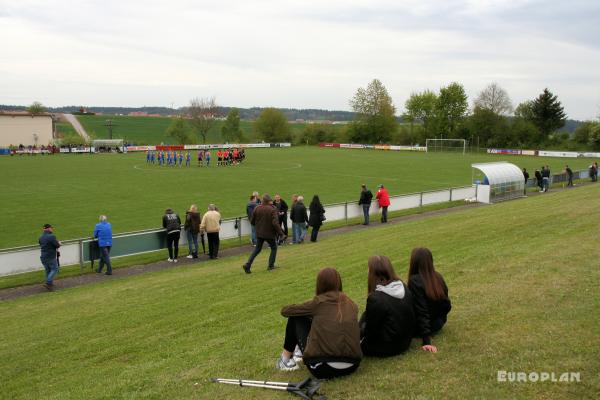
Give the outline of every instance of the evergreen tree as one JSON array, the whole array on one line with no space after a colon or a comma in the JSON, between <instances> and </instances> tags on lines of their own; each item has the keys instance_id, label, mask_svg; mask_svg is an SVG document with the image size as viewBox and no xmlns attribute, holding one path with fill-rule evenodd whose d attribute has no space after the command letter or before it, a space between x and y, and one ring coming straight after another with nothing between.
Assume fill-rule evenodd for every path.
<instances>
[{"instance_id":1,"label":"evergreen tree","mask_svg":"<svg viewBox=\"0 0 600 400\"><path fill-rule=\"evenodd\" d=\"M566 121L566 115L563 108L556 95L553 95L547 88L532 102L532 121L537 127L540 130L543 140L547 139L550 133L564 126Z\"/></svg>"}]
</instances>

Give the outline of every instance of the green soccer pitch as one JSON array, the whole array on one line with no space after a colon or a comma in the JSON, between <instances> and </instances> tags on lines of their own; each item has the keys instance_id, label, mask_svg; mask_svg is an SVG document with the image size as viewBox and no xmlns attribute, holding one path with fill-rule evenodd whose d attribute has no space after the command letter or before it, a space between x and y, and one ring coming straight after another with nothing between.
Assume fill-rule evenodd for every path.
<instances>
[{"instance_id":1,"label":"green soccer pitch","mask_svg":"<svg viewBox=\"0 0 600 400\"><path fill-rule=\"evenodd\" d=\"M600 334L599 248L593 235L600 223L597 210L600 185L594 185L436 216L384 226L376 224L370 228L322 238L318 243L280 248L275 272L266 272L268 250L257 258L252 275L245 275L240 267L248 254L174 267L141 275L111 279L103 282L0 302L0 397L4 399L259 399L292 400L290 394L210 383L212 377L297 382L310 375L305 367L293 373L278 372L273 368L282 348L286 320L279 313L283 306L308 300L314 295L316 273L324 265L339 269L346 294L364 311L367 294L367 258L375 253L389 256L400 278L406 281L410 250L419 245L432 249L436 268L445 276L453 308L442 331L432 339L440 351L435 354L422 352L418 338L404 355L383 359L365 358L355 374L322 384L322 393L332 399L364 400L399 399L597 399L600 392ZM530 373L579 373L579 382L498 382L498 371ZM145 196L135 201L142 216ZM370 157L365 153L353 152L353 157ZM283 178L289 177L289 170L282 170ZM40 203L50 197L37 196ZM377 157L393 156L379 153Z\"/></svg>"},{"instance_id":2,"label":"green soccer pitch","mask_svg":"<svg viewBox=\"0 0 600 400\"><path fill-rule=\"evenodd\" d=\"M194 202L203 211L209 203L216 203L225 218L243 215L249 195L254 191L272 194L279 193L288 202L293 193L303 194L307 202L317 193L324 204L358 200L361 184L365 182L374 193L378 184L383 183L392 195L471 184L471 163L506 160L527 168L531 174L543 164L549 164L553 172L561 171L568 162L574 170L586 168L590 161L582 159L559 159L471 154L391 152L370 150L354 150L311 147L294 147L277 149L247 149L247 159L241 166L200 168L195 166L196 152L192 152L192 167L161 167L146 164L145 153L115 154L95 154L0 157L0 166L4 179L0 199L4 212L0 214L0 248L35 244L45 222L53 224L58 237L63 240L90 236L100 214L107 214L115 233L158 227L165 208L170 207L182 215Z\"/></svg>"}]
</instances>

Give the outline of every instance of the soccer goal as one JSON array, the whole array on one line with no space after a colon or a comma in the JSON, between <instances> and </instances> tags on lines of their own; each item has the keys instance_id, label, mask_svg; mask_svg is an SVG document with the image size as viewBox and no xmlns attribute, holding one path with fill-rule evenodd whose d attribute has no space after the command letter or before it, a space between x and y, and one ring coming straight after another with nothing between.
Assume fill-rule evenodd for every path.
<instances>
[{"instance_id":1,"label":"soccer goal","mask_svg":"<svg viewBox=\"0 0 600 400\"><path fill-rule=\"evenodd\" d=\"M466 151L466 139L426 139L426 152L459 152L465 155Z\"/></svg>"}]
</instances>

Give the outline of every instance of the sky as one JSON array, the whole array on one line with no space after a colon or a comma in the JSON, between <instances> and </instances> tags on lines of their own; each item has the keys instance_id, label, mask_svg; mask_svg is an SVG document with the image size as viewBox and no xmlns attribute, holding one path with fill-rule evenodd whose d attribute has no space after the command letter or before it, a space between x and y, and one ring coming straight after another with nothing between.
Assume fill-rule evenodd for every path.
<instances>
[{"instance_id":1,"label":"sky","mask_svg":"<svg viewBox=\"0 0 600 400\"><path fill-rule=\"evenodd\" d=\"M119 0L87 1L0 0L0 104L28 105L37 100L48 106L186 106L191 98L215 96L220 105L242 107L276 107L350 110L349 102L357 89L378 78L387 88L400 115L410 94L428 89L435 91L455 81L463 84L471 102L489 83L496 82L507 91L514 105L537 97L546 87L559 97L569 118L584 120L600 116L600 1L460 0L431 1L423 0L367 1L314 0L288 1Z\"/></svg>"}]
</instances>

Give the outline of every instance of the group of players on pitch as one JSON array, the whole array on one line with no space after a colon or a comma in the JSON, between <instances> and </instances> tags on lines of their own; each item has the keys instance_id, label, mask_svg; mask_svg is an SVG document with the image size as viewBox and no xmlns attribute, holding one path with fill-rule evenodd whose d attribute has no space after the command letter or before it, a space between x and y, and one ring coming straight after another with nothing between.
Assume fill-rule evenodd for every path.
<instances>
[{"instance_id":1,"label":"group of players on pitch","mask_svg":"<svg viewBox=\"0 0 600 400\"><path fill-rule=\"evenodd\" d=\"M182 167L185 157L185 167L191 167L191 152L188 150L184 157L183 151L155 150L147 150L146 155L146 160L147 164L156 164L160 166L177 166ZM241 164L245 159L245 149L240 149L235 148L231 149L218 149L215 153L217 160L217 166L228 166ZM201 167L205 166L209 168L211 160L211 154L210 150L199 150L197 154L197 165Z\"/></svg>"}]
</instances>

